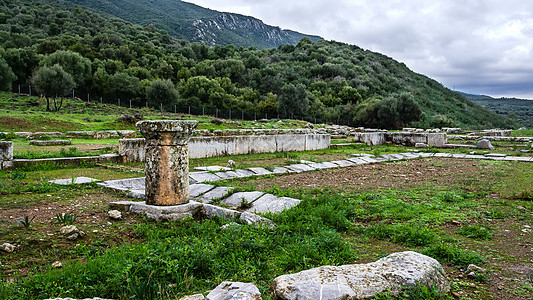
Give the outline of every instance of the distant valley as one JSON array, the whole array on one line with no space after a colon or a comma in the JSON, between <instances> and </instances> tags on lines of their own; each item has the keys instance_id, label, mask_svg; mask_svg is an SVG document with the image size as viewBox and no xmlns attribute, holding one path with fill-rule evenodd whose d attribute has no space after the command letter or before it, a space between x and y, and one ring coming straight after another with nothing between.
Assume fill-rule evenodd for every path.
<instances>
[{"instance_id":1,"label":"distant valley","mask_svg":"<svg viewBox=\"0 0 533 300\"><path fill-rule=\"evenodd\" d=\"M464 93L460 93L466 98L472 101L501 115L505 115L509 116L513 118L515 117L522 120L526 121L528 126L533 126L533 100L513 98L494 98L489 96L483 95L476 95Z\"/></svg>"}]
</instances>

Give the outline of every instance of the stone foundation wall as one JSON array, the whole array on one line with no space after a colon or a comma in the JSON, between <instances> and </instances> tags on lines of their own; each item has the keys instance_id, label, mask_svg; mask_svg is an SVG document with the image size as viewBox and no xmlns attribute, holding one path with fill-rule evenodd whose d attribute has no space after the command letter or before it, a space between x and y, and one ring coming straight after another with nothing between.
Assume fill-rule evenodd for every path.
<instances>
[{"instance_id":1,"label":"stone foundation wall","mask_svg":"<svg viewBox=\"0 0 533 300\"><path fill-rule=\"evenodd\" d=\"M294 151L307 151L325 149L329 148L331 141L330 136L326 134L313 134L309 135L285 134L286 135L240 136L198 137L191 138L189 142L189 158L202 158L233 155L242 155L258 153L268 153ZM123 156L124 162L144 162L146 156L145 143L145 139L121 139L119 146L119 154Z\"/></svg>"},{"instance_id":2,"label":"stone foundation wall","mask_svg":"<svg viewBox=\"0 0 533 300\"><path fill-rule=\"evenodd\" d=\"M382 145L388 142L395 144L415 147L416 144L426 144L432 147L443 147L447 142L447 134L445 133L412 132L373 132L371 133L359 133L354 135L355 142L360 142L365 143L368 145Z\"/></svg>"}]
</instances>

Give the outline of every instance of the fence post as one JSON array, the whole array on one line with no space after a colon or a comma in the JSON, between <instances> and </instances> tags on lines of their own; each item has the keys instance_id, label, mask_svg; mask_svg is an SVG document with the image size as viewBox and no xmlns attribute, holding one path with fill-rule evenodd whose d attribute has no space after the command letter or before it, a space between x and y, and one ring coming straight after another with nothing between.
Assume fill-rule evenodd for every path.
<instances>
[{"instance_id":1,"label":"fence post","mask_svg":"<svg viewBox=\"0 0 533 300\"><path fill-rule=\"evenodd\" d=\"M258 112L254 111L254 121L258 120L257 119L257 113Z\"/></svg>"},{"instance_id":2,"label":"fence post","mask_svg":"<svg viewBox=\"0 0 533 300\"><path fill-rule=\"evenodd\" d=\"M129 107L131 110L132 106L132 102L130 98L129 103Z\"/></svg>"},{"instance_id":3,"label":"fence post","mask_svg":"<svg viewBox=\"0 0 533 300\"><path fill-rule=\"evenodd\" d=\"M21 93L21 87L19 83L18 85L18 95L22 94Z\"/></svg>"},{"instance_id":4,"label":"fence post","mask_svg":"<svg viewBox=\"0 0 533 300\"><path fill-rule=\"evenodd\" d=\"M148 108L148 102L146 100L145 106Z\"/></svg>"},{"instance_id":5,"label":"fence post","mask_svg":"<svg viewBox=\"0 0 533 300\"><path fill-rule=\"evenodd\" d=\"M75 89L73 89L72 92L72 97L74 100L75 96Z\"/></svg>"},{"instance_id":6,"label":"fence post","mask_svg":"<svg viewBox=\"0 0 533 300\"><path fill-rule=\"evenodd\" d=\"M120 108L120 98L118 98L118 105Z\"/></svg>"},{"instance_id":7,"label":"fence post","mask_svg":"<svg viewBox=\"0 0 533 300\"><path fill-rule=\"evenodd\" d=\"M229 118L231 121L231 108L229 111Z\"/></svg>"},{"instance_id":8,"label":"fence post","mask_svg":"<svg viewBox=\"0 0 533 300\"><path fill-rule=\"evenodd\" d=\"M191 112L191 108L192 107L188 106L188 113L190 116Z\"/></svg>"},{"instance_id":9,"label":"fence post","mask_svg":"<svg viewBox=\"0 0 533 300\"><path fill-rule=\"evenodd\" d=\"M216 116L214 117L218 118L218 108L216 108Z\"/></svg>"},{"instance_id":10,"label":"fence post","mask_svg":"<svg viewBox=\"0 0 533 300\"><path fill-rule=\"evenodd\" d=\"M100 97L100 104L104 103L103 102L103 97Z\"/></svg>"},{"instance_id":11,"label":"fence post","mask_svg":"<svg viewBox=\"0 0 533 300\"><path fill-rule=\"evenodd\" d=\"M241 111L241 119L244 120L244 113L245 112Z\"/></svg>"},{"instance_id":12,"label":"fence post","mask_svg":"<svg viewBox=\"0 0 533 300\"><path fill-rule=\"evenodd\" d=\"M29 85L29 96L33 95L32 94L31 85Z\"/></svg>"},{"instance_id":13,"label":"fence post","mask_svg":"<svg viewBox=\"0 0 533 300\"><path fill-rule=\"evenodd\" d=\"M205 107L202 106L202 115L206 114L205 113Z\"/></svg>"},{"instance_id":14,"label":"fence post","mask_svg":"<svg viewBox=\"0 0 533 300\"><path fill-rule=\"evenodd\" d=\"M177 113L177 109L175 104L174 106L174 111L175 115Z\"/></svg>"}]
</instances>

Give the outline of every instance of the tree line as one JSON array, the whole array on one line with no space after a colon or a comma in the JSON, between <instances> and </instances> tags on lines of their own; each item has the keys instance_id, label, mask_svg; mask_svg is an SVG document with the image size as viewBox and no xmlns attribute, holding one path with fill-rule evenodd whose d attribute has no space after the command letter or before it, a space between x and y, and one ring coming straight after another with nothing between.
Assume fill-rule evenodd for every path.
<instances>
[{"instance_id":1,"label":"tree line","mask_svg":"<svg viewBox=\"0 0 533 300\"><path fill-rule=\"evenodd\" d=\"M353 125L386 128L399 128L409 125L421 127L450 126L494 126L507 127L513 125L509 119L497 116L444 87L435 81L411 71L403 64L381 54L365 50L356 46L332 41L314 42L305 37L296 45L284 45L272 49L238 48L231 45L210 47L200 43L191 43L175 39L151 25L144 26L134 25L119 19L101 15L79 7L72 7L60 1L0 0L0 88L7 90L14 84L32 84L47 100L47 110L61 109L61 97L69 94L73 88L110 98L118 98L159 106L171 107L175 105L251 111L274 116L289 117L296 115L323 120L347 120Z\"/></svg>"}]
</instances>

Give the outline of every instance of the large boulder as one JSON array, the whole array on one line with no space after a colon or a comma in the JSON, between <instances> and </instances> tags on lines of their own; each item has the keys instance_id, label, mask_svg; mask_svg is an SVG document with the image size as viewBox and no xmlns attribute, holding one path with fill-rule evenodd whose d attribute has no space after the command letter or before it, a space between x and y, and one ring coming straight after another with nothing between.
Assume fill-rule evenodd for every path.
<instances>
[{"instance_id":1,"label":"large boulder","mask_svg":"<svg viewBox=\"0 0 533 300\"><path fill-rule=\"evenodd\" d=\"M493 150L495 149L494 146L492 146L491 142L487 139L480 139L477 144L477 148L482 149L486 149Z\"/></svg>"},{"instance_id":2,"label":"large boulder","mask_svg":"<svg viewBox=\"0 0 533 300\"><path fill-rule=\"evenodd\" d=\"M412 251L408 251L392 254L375 262L370 263L339 266L324 266L288 275L279 276L273 281L274 291L277 298L286 300L321 299L325 300L336 299L369 299L375 297L378 293L389 292L391 296L398 295L403 288L418 285L423 285L429 287L434 286L443 294L447 293L450 288L443 269L439 262L432 258Z\"/></svg>"}]
</instances>

